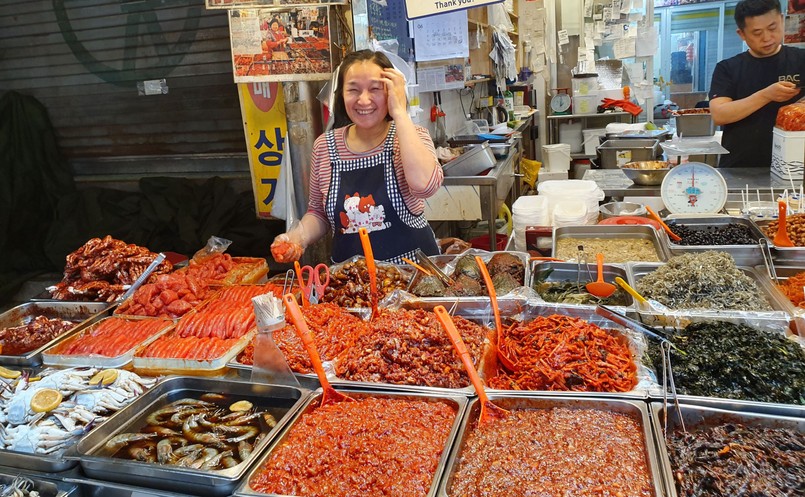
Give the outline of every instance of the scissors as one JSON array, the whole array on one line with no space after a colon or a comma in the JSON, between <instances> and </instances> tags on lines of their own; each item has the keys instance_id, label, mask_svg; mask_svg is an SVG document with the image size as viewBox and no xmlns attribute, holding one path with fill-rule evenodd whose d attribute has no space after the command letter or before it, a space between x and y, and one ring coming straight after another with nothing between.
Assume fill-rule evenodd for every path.
<instances>
[{"instance_id":1,"label":"scissors","mask_svg":"<svg viewBox=\"0 0 805 497\"><path fill-rule=\"evenodd\" d=\"M330 271L328 266L322 262L313 267L308 265L302 266L299 270L299 276L303 294L310 303L317 304L322 296L330 280Z\"/></svg>"}]
</instances>

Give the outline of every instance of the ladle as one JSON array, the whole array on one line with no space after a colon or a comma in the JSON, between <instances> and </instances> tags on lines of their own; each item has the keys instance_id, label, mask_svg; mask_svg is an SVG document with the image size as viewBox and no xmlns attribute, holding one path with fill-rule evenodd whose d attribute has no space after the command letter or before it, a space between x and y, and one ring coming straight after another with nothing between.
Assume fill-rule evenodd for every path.
<instances>
[{"instance_id":1,"label":"ladle","mask_svg":"<svg viewBox=\"0 0 805 497\"><path fill-rule=\"evenodd\" d=\"M588 292L593 295L600 298L606 298L612 295L617 289L615 285L605 282L603 278L603 263L604 257L603 253L596 253L597 271L597 281L587 283L585 287Z\"/></svg>"},{"instance_id":2,"label":"ladle","mask_svg":"<svg viewBox=\"0 0 805 497\"><path fill-rule=\"evenodd\" d=\"M365 257L370 279L370 299L372 307L372 311L371 318L373 319L377 314L377 308L378 302L376 268L372 247L369 238L368 231L363 227L358 230Z\"/></svg>"},{"instance_id":3,"label":"ladle","mask_svg":"<svg viewBox=\"0 0 805 497\"><path fill-rule=\"evenodd\" d=\"M678 242L683 239L670 229L670 228L651 207L647 205L644 205L647 211L653 219L657 221L663 228L671 239Z\"/></svg>"},{"instance_id":4,"label":"ladle","mask_svg":"<svg viewBox=\"0 0 805 497\"><path fill-rule=\"evenodd\" d=\"M496 349L498 358L503 366L510 371L514 371L515 367L515 361L512 361L500 348L502 337L502 324L496 294L492 280L487 268L483 260L480 256L475 256L475 259L486 285L490 299L495 319L496 333Z\"/></svg>"},{"instance_id":5,"label":"ladle","mask_svg":"<svg viewBox=\"0 0 805 497\"><path fill-rule=\"evenodd\" d=\"M323 389L321 406L343 401L354 401L354 399L335 390L329 382L324 371L320 357L315 345L312 334L309 329L293 294L289 293L282 296L286 306L286 311L295 327L297 334L302 342L309 356L313 368Z\"/></svg>"},{"instance_id":6,"label":"ladle","mask_svg":"<svg viewBox=\"0 0 805 497\"><path fill-rule=\"evenodd\" d=\"M794 247L793 243L790 239L787 233L787 226L786 222L787 212L787 204L783 201L778 201L778 228L773 241L774 245L778 247Z\"/></svg>"},{"instance_id":7,"label":"ladle","mask_svg":"<svg viewBox=\"0 0 805 497\"><path fill-rule=\"evenodd\" d=\"M450 316L444 306L439 305L434 308L434 312L443 327L447 333L455 349L463 363L472 384L479 398L479 402L481 407L479 424L487 423L496 419L505 419L511 412L494 404L489 400L477 371L472 362L471 357Z\"/></svg>"}]
</instances>

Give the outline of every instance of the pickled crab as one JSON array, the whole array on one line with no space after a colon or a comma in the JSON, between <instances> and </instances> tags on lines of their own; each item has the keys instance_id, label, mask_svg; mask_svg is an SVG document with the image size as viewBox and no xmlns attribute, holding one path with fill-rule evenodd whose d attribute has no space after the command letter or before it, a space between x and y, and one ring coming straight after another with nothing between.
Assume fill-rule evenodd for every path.
<instances>
[{"instance_id":1,"label":"pickled crab","mask_svg":"<svg viewBox=\"0 0 805 497\"><path fill-rule=\"evenodd\" d=\"M62 450L78 441L78 437L84 434L91 425L87 425L68 431L59 426L55 420L49 418L37 423L23 424L9 428L3 428L0 432L0 440L3 444L5 449L28 453L49 454Z\"/></svg>"}]
</instances>

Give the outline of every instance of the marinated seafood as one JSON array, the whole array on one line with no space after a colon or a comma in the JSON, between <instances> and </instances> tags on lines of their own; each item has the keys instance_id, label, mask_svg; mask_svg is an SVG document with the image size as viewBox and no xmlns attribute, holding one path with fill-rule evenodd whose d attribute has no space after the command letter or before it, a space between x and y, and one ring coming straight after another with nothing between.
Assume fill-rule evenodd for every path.
<instances>
[{"instance_id":1,"label":"marinated seafood","mask_svg":"<svg viewBox=\"0 0 805 497\"><path fill-rule=\"evenodd\" d=\"M109 317L87 329L46 350L45 354L54 355L77 356L92 356L117 357L125 353L156 334L164 330L172 323L168 320L160 319L139 319L135 320L113 317Z\"/></svg>"},{"instance_id":2,"label":"marinated seafood","mask_svg":"<svg viewBox=\"0 0 805 497\"><path fill-rule=\"evenodd\" d=\"M426 496L431 488L438 465L457 413L454 407L441 401L368 397L352 402L333 403L303 414L291 428L287 436L249 480L249 486L256 492L286 495L304 495L308 497L342 497L360 495Z\"/></svg>"},{"instance_id":3,"label":"marinated seafood","mask_svg":"<svg viewBox=\"0 0 805 497\"><path fill-rule=\"evenodd\" d=\"M119 298L153 261L158 255L145 248L106 236L103 240L95 237L67 256L63 279L54 286L48 288L54 298L61 300L82 301L102 301L111 302ZM171 272L174 266L165 259L154 271L152 275Z\"/></svg>"},{"instance_id":4,"label":"marinated seafood","mask_svg":"<svg viewBox=\"0 0 805 497\"><path fill-rule=\"evenodd\" d=\"M332 272L330 281L320 302L332 302L342 307L371 307L370 292L370 281L368 269L364 258L360 258L352 262L348 262ZM404 289L406 283L402 274L396 267L377 263L377 285L378 299L382 299L389 293L397 289Z\"/></svg>"},{"instance_id":5,"label":"marinated seafood","mask_svg":"<svg viewBox=\"0 0 805 497\"><path fill-rule=\"evenodd\" d=\"M234 258L228 254L222 253L218 253L202 258L195 257L189 261L187 268L180 271L212 285L216 284L231 285L243 283L251 283L257 280L268 272L267 260L260 258Z\"/></svg>"},{"instance_id":6,"label":"marinated seafood","mask_svg":"<svg viewBox=\"0 0 805 497\"><path fill-rule=\"evenodd\" d=\"M792 429L752 427L735 423L706 427L687 432L675 431L666 439L676 489L679 496L763 496L788 497L801 496L805 490L805 434Z\"/></svg>"},{"instance_id":7,"label":"marinated seafood","mask_svg":"<svg viewBox=\"0 0 805 497\"><path fill-rule=\"evenodd\" d=\"M170 274L157 276L136 290L132 296L120 305L115 314L157 317L169 317L174 318L183 316L211 294L211 290L204 280L183 272L178 272Z\"/></svg>"},{"instance_id":8,"label":"marinated seafood","mask_svg":"<svg viewBox=\"0 0 805 497\"><path fill-rule=\"evenodd\" d=\"M469 378L447 335L443 330L434 313L422 310L381 310L380 315L368 323L368 331L357 338L354 344L336 358L336 373L338 377L349 380L447 388L462 388L469 385ZM476 366L480 366L485 340L490 333L489 329L460 317L453 317L455 324Z\"/></svg>"},{"instance_id":9,"label":"marinated seafood","mask_svg":"<svg viewBox=\"0 0 805 497\"><path fill-rule=\"evenodd\" d=\"M446 287L439 277L434 275L425 275L419 274L416 278L410 292L421 297L440 297L445 295Z\"/></svg>"},{"instance_id":10,"label":"marinated seafood","mask_svg":"<svg viewBox=\"0 0 805 497\"><path fill-rule=\"evenodd\" d=\"M151 412L145 419L146 423L138 432L119 433L105 443L106 450L112 453L112 457L205 470L219 470L234 467L246 460L262 437L276 425L277 421L271 413L253 406L245 410L232 409L238 402L233 403L223 394L204 394L205 399L183 398Z\"/></svg>"},{"instance_id":11,"label":"marinated seafood","mask_svg":"<svg viewBox=\"0 0 805 497\"><path fill-rule=\"evenodd\" d=\"M715 251L708 251L700 253L687 253L671 258L667 263L639 280L636 288L644 297L656 300L672 309L707 309L753 311L769 311L773 310L766 298L753 280L737 267L731 255L725 252Z\"/></svg>"},{"instance_id":12,"label":"marinated seafood","mask_svg":"<svg viewBox=\"0 0 805 497\"><path fill-rule=\"evenodd\" d=\"M625 414L596 409L551 408L547 409L518 409L505 419L475 427L468 437L458 459L458 468L454 474L448 495L466 497L508 497L516 495L577 496L622 496L647 497L654 495L646 457L647 452L639 422Z\"/></svg>"},{"instance_id":13,"label":"marinated seafood","mask_svg":"<svg viewBox=\"0 0 805 497\"><path fill-rule=\"evenodd\" d=\"M637 383L637 366L626 338L618 332L603 329L582 319L559 315L546 317L540 316L528 322L516 322L504 330L499 349L514 362L514 371L499 368L496 375L488 380L488 385L493 388L509 390L527 390L624 392L633 389Z\"/></svg>"},{"instance_id":14,"label":"marinated seafood","mask_svg":"<svg viewBox=\"0 0 805 497\"><path fill-rule=\"evenodd\" d=\"M0 330L0 353L4 355L21 355L41 347L75 326L73 322L61 319L42 316L36 316L33 320L24 325L7 328Z\"/></svg>"},{"instance_id":15,"label":"marinated seafood","mask_svg":"<svg viewBox=\"0 0 805 497\"><path fill-rule=\"evenodd\" d=\"M524 282L525 270L523 262L520 258L513 254L505 252L501 252L493 255L487 263L487 267L490 274L493 278L502 273L509 274L517 285L515 286L522 286ZM499 291L497 285L495 283L495 288Z\"/></svg>"}]
</instances>

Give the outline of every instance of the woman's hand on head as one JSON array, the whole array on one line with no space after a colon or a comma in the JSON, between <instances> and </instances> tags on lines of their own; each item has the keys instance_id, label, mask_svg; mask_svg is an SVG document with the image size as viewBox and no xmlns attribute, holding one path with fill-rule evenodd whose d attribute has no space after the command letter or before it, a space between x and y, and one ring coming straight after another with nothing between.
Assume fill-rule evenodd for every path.
<instances>
[{"instance_id":1,"label":"woman's hand on head","mask_svg":"<svg viewBox=\"0 0 805 497\"><path fill-rule=\"evenodd\" d=\"M395 68L387 68L382 71L382 79L385 85L387 100L388 111L393 120L407 115L407 101L405 89L405 79L403 74Z\"/></svg>"}]
</instances>

